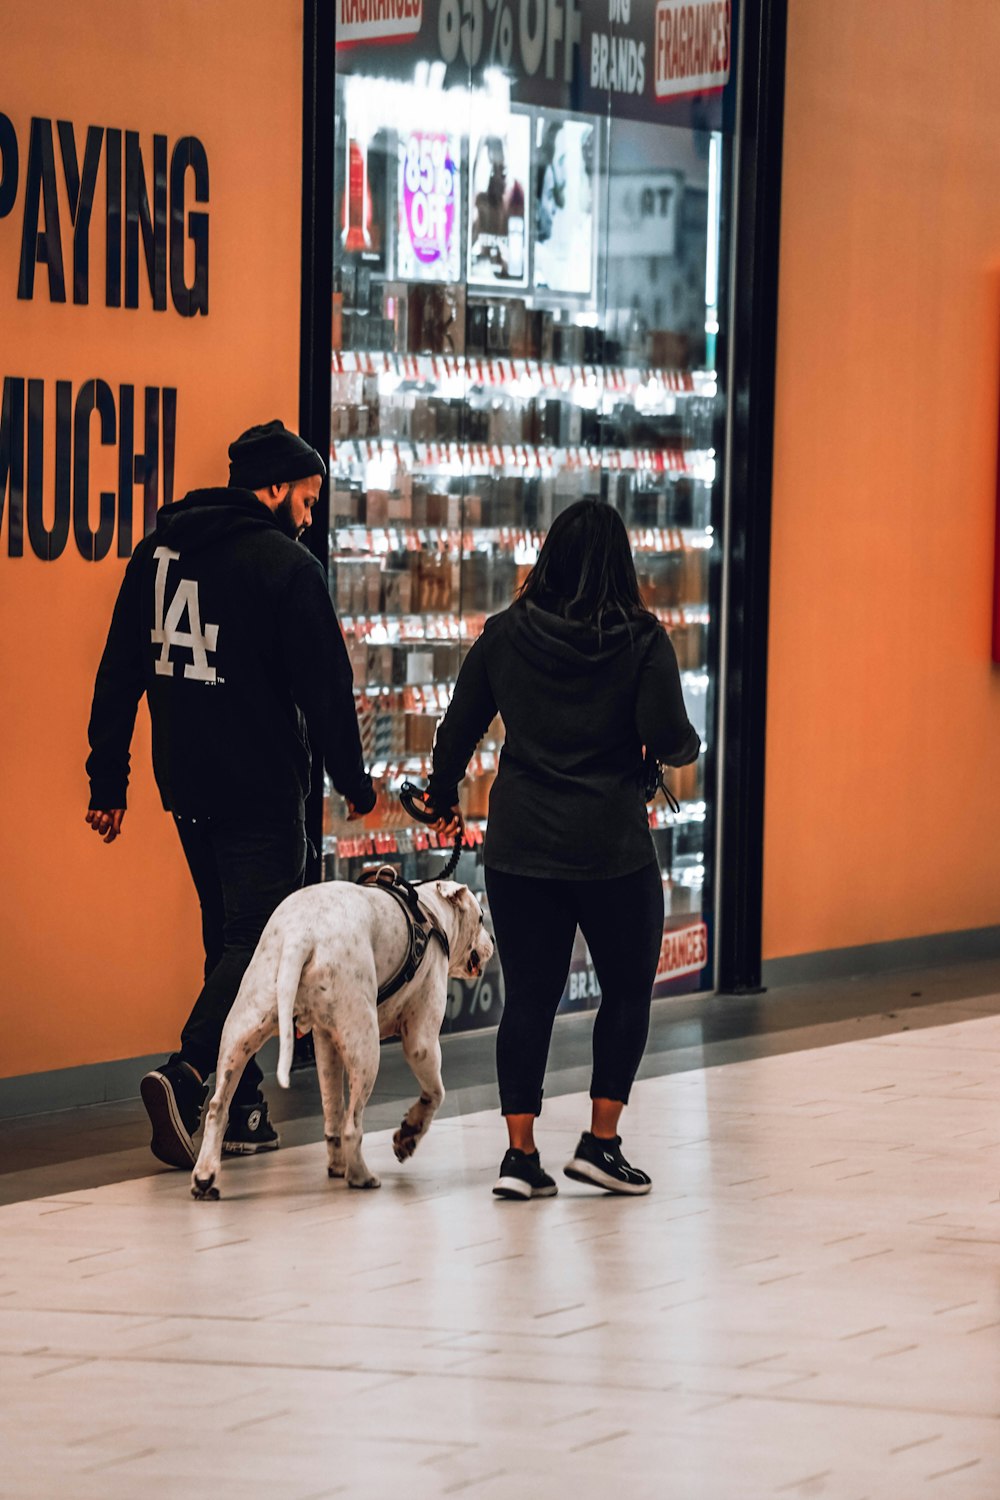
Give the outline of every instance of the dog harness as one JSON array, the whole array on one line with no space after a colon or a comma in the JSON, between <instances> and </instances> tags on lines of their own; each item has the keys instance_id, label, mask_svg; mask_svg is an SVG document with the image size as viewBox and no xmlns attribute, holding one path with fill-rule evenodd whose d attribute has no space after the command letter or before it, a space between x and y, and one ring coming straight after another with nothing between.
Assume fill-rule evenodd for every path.
<instances>
[{"instance_id":1,"label":"dog harness","mask_svg":"<svg viewBox=\"0 0 1000 1500\"><path fill-rule=\"evenodd\" d=\"M450 946L447 936L433 915L421 908L414 886L403 878L392 866L386 865L363 873L355 883L383 891L395 900L406 917L408 932L408 951L399 970L392 978L379 987L377 998L378 1005L393 996L416 976L431 940L437 939L446 957L450 959Z\"/></svg>"}]
</instances>

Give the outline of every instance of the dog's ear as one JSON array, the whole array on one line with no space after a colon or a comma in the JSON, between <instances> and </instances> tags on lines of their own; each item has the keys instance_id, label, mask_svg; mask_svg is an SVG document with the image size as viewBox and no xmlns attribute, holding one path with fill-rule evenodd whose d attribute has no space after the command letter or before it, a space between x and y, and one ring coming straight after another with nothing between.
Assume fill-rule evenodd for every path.
<instances>
[{"instance_id":1,"label":"dog's ear","mask_svg":"<svg viewBox=\"0 0 1000 1500\"><path fill-rule=\"evenodd\" d=\"M449 890L443 889L441 881L437 887L439 892L448 903L457 908L462 907L466 894L466 888L461 885L456 886Z\"/></svg>"}]
</instances>

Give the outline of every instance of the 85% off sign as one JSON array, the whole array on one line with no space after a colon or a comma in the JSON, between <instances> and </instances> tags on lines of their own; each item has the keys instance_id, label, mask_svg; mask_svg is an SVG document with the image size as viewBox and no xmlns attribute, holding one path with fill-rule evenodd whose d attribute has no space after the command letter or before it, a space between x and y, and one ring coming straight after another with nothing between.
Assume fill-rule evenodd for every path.
<instances>
[{"instance_id":1,"label":"85% off sign","mask_svg":"<svg viewBox=\"0 0 1000 1500\"><path fill-rule=\"evenodd\" d=\"M491 67L512 68L522 76L572 81L581 41L581 19L578 0L441 0L438 18L438 39L441 57L448 65L458 61L460 54L468 68Z\"/></svg>"}]
</instances>

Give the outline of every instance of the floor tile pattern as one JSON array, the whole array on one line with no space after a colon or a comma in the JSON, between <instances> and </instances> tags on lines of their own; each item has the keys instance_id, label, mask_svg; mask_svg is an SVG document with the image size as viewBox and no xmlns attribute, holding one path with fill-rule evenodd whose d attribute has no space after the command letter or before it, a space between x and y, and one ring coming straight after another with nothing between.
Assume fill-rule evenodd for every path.
<instances>
[{"instance_id":1,"label":"floor tile pattern","mask_svg":"<svg viewBox=\"0 0 1000 1500\"><path fill-rule=\"evenodd\" d=\"M503 1204L489 1194L502 1147L493 1111L438 1121L411 1164L396 1166L386 1131L369 1137L365 1154L384 1187L366 1194L327 1181L321 1142L224 1166L221 1203L193 1203L181 1174L164 1174L0 1207L0 1496L13 1500L280 1496L280 1500L461 1496L481 1500L568 1496L575 1500L788 1500L996 1500L1000 1492L1000 1017L985 1018L642 1080L626 1117L626 1150L655 1177L649 1198L617 1201L562 1179L557 1199ZM540 1135L546 1164L559 1168L585 1118L586 1098L570 1094L547 1102Z\"/></svg>"}]
</instances>

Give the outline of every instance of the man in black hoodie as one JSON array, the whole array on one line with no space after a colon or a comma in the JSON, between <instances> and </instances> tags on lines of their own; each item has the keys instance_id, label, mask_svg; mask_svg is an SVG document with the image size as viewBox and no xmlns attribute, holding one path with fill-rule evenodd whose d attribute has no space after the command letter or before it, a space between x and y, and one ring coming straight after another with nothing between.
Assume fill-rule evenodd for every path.
<instances>
[{"instance_id":1,"label":"man in black hoodie","mask_svg":"<svg viewBox=\"0 0 1000 1500\"><path fill-rule=\"evenodd\" d=\"M193 1142L226 1018L264 926L278 903L303 884L306 852L304 809L314 754L358 817L371 810L376 798L362 759L350 664L321 565L297 540L308 526L327 469L321 455L276 420L247 430L230 447L230 487L195 491L158 512L156 531L139 543L126 569L96 681L89 731L91 798L87 821L108 844L119 835L126 807L130 743L139 701L146 692L151 718L154 774L164 807L172 813L200 900L205 954L205 982L181 1035L181 1049L141 1080L141 1094L153 1127L151 1150L161 1161L186 1170L196 1160ZM278 1147L259 1086L263 1074L252 1059L235 1093L224 1148L228 1154L247 1154Z\"/></svg>"}]
</instances>

